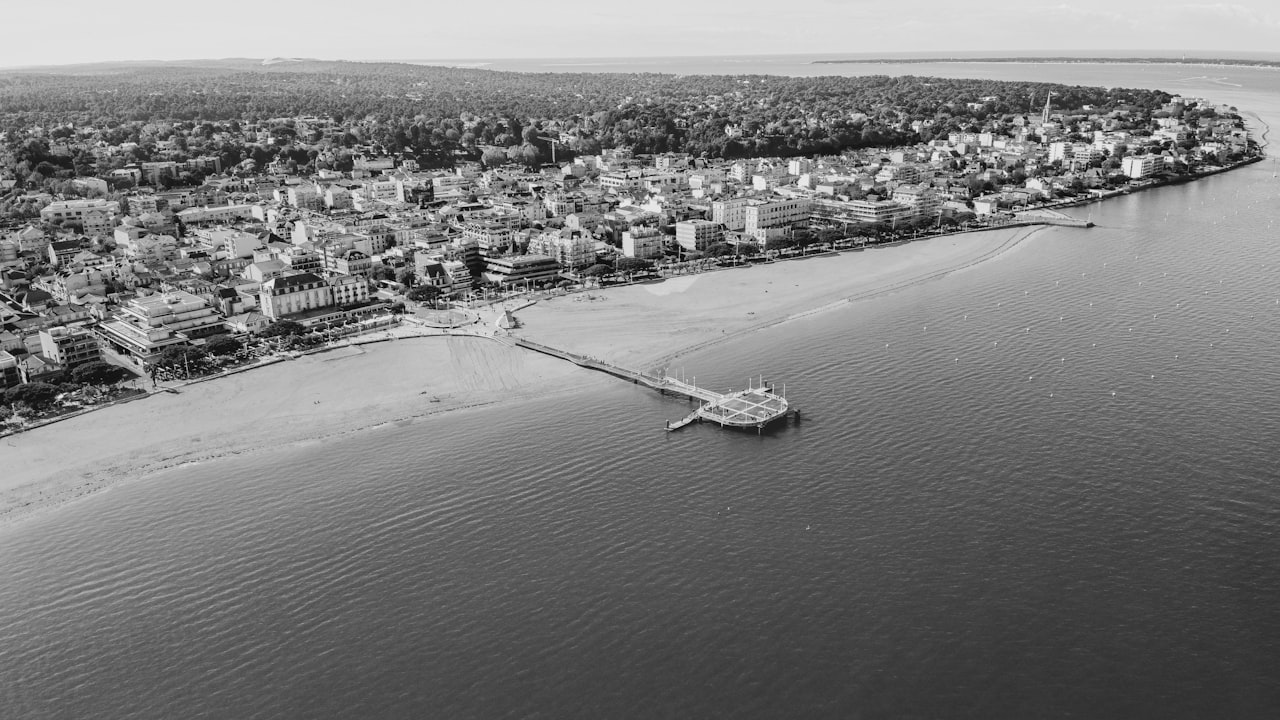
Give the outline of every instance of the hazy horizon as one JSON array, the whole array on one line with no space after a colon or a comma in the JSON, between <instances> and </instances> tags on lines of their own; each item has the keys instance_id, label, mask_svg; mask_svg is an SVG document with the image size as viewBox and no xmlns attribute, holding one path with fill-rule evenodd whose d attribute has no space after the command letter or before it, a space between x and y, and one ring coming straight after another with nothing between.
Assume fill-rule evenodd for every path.
<instances>
[{"instance_id":1,"label":"hazy horizon","mask_svg":"<svg viewBox=\"0 0 1280 720\"><path fill-rule=\"evenodd\" d=\"M325 58L358 61L486 60L799 55L885 55L1033 53L1037 54L1126 52L1140 54L1274 55L1280 44L1280 11L1264 0L1168 3L1161 0L1087 0L1025 4L1015 8L974 6L961 9L941 0L924 0L886 12L883 6L849 0L814 0L780 9L764 0L707 0L698 4L666 0L651 0L641 12L622 10L583 0L561 0L552 7L502 0L489 1L479 16L465 8L443 7L393 0L379 4L376 15L352 13L349 5L323 0L262 4L249 0L222 0L214 12L196 12L153 0L138 0L125 12L103 13L100 2L65 0L57 6L56 25L45 7L22 5L7 10L14 36L0 48L0 69L129 61L140 58L165 62L219 58ZM1068 50L1045 47L1027 49L1029 38Z\"/></svg>"},{"instance_id":2,"label":"hazy horizon","mask_svg":"<svg viewBox=\"0 0 1280 720\"><path fill-rule=\"evenodd\" d=\"M974 50L940 50L860 52L732 53L623 55L546 55L526 56L416 57L393 58L387 57L263 56L196 56L177 58L144 57L138 58L110 58L72 62L0 66L0 71L90 66L225 63L240 61L259 63L276 60L282 63L293 61L425 64L432 65L482 66L525 62L580 64L598 64L590 61L632 60L677 60L687 58L792 58L808 62L823 60L899 60L922 59L955 60L997 58L1152 58L1172 61L1186 59L1258 61L1280 62L1280 52L1264 51L1161 49L1072 49Z\"/></svg>"}]
</instances>

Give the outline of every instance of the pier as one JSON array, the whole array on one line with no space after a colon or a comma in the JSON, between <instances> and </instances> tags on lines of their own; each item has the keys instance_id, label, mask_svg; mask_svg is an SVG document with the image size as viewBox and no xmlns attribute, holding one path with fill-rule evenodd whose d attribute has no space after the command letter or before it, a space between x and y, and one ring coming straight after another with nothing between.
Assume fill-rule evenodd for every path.
<instances>
[{"instance_id":1,"label":"pier","mask_svg":"<svg viewBox=\"0 0 1280 720\"><path fill-rule=\"evenodd\" d=\"M602 372L664 393L682 396L699 403L699 407L687 416L666 425L667 431L674 431L695 422L705 421L717 423L723 427L754 428L760 433L768 423L789 416L799 419L799 410L791 408L783 394L774 394L773 387L762 380L759 386L752 386L749 380L747 389L728 393L719 393L670 376L659 377L614 365L600 360L555 348L521 338L512 338L514 345L572 362L578 366Z\"/></svg>"}]
</instances>

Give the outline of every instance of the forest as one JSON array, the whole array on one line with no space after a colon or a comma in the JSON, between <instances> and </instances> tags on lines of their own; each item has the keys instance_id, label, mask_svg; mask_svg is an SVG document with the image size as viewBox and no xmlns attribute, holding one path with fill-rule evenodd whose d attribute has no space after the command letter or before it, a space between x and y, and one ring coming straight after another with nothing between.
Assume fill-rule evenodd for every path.
<instances>
[{"instance_id":1,"label":"forest","mask_svg":"<svg viewBox=\"0 0 1280 720\"><path fill-rule=\"evenodd\" d=\"M392 63L293 61L270 64L249 60L86 66L0 73L0 131L8 140L11 162L25 161L28 174L41 163L58 177L71 177L93 169L92 157L61 155L30 147L19 157L33 127L45 128L45 139L84 139L91 127L94 141L139 143L126 160L149 160L154 141L175 138L182 153L220 155L226 167L250 158L260 167L280 155L300 167L356 146L376 144L383 152L413 155L426 167L447 167L461 157L480 159L488 152L531 164L611 147L631 147L636 153L681 152L717 158L830 155L857 148L907 144L963 129L1004 129L1015 114L1037 113L1051 90L1055 111L1139 109L1149 113L1171 98L1160 91L908 76L820 77L557 73L524 73ZM246 142L243 129L269 127L272 143ZM927 132L912 131L912 120L930 120ZM293 121L303 115L324 119L304 127Z\"/></svg>"}]
</instances>

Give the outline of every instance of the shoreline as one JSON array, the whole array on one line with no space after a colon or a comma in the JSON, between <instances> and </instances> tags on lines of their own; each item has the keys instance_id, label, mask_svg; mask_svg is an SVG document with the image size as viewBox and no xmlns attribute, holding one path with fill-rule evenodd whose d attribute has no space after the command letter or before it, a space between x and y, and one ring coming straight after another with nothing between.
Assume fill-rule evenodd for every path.
<instances>
[{"instance_id":1,"label":"shoreline","mask_svg":"<svg viewBox=\"0 0 1280 720\"><path fill-rule=\"evenodd\" d=\"M641 372L655 373L672 360L752 333L895 292L988 262L1015 249L1046 226L1037 225L964 232L893 245L835 252L668 279L660 283L641 283L542 301L521 313L521 327L511 335Z\"/></svg>"},{"instance_id":2,"label":"shoreline","mask_svg":"<svg viewBox=\"0 0 1280 720\"><path fill-rule=\"evenodd\" d=\"M9 524L183 465L308 444L444 414L540 398L611 378L588 379L577 366L517 347L495 332L407 334L345 345L184 385L3 437L6 474L0 481L0 524ZM640 369L764 329L930 281L993 260L1014 249L1042 228L1021 227L956 234L887 247L812 256L732 271L717 271L539 300L520 310L521 327L510 335L543 342L554 325L548 344ZM697 313L679 309L691 303L702 306Z\"/></svg>"},{"instance_id":3,"label":"shoreline","mask_svg":"<svg viewBox=\"0 0 1280 720\"><path fill-rule=\"evenodd\" d=\"M164 392L3 438L6 474L0 481L0 524L9 524L125 484L185 465L314 443L443 414L538 398L567 390L584 382L561 362L538 357L488 336L456 334L402 337L367 351L361 345L345 346L240 373L182 387L176 393ZM79 452L69 457L68 446L73 444Z\"/></svg>"},{"instance_id":4,"label":"shoreline","mask_svg":"<svg viewBox=\"0 0 1280 720\"><path fill-rule=\"evenodd\" d=\"M450 331L417 328L403 332L380 331L365 338L192 381L1 436L6 448L6 477L0 480L0 524L7 524L166 470L281 447L301 445L443 414L543 397L583 385L579 367L513 346L483 315L478 329ZM839 251L545 298L519 306L520 327L507 334L644 372L656 372L678 358L757 332L916 286L1001 258L1047 227L1049 223L1017 222L1002 227L954 232L886 245ZM254 420L274 424L275 436L259 434L236 411L237 401L269 406ZM79 453L69 459L64 451L63 433L74 434ZM338 390L332 388L349 368L359 380ZM336 391L339 411L322 407ZM1209 173L1216 174L1255 162L1258 158ZM318 399L299 405L299 392ZM1270 127L1254 114L1264 129L1263 142ZM1108 199L1091 197L1078 205Z\"/></svg>"}]
</instances>

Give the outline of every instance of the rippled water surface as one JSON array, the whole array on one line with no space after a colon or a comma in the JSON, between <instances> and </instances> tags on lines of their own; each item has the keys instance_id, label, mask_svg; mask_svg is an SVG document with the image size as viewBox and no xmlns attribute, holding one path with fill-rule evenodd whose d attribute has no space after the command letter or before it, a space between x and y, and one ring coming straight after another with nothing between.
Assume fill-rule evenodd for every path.
<instances>
[{"instance_id":1,"label":"rippled water surface","mask_svg":"<svg viewBox=\"0 0 1280 720\"><path fill-rule=\"evenodd\" d=\"M756 372L782 382L805 418L758 436L703 426L662 433L689 406L621 382L591 381L589 392L447 415L317 445L181 468L0 529L0 716L20 718L775 717L1271 717L1280 699L1280 548L1276 442L1280 435L1280 261L1275 224L1280 187L1269 162L1193 184L1147 192L1078 211L1098 228L1043 230L997 259L932 282L785 324L684 359L684 371L710 387L741 387Z\"/></svg>"}]
</instances>

